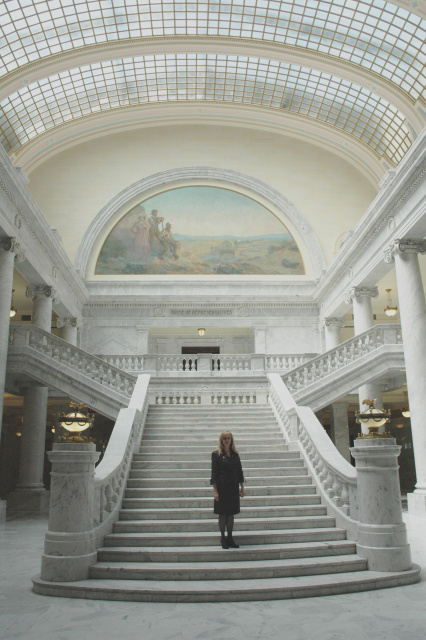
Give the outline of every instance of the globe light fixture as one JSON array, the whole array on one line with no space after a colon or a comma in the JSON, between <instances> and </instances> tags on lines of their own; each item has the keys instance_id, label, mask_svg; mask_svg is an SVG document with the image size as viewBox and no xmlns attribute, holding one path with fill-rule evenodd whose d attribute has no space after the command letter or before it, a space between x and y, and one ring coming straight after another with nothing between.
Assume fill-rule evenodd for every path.
<instances>
[{"instance_id":1,"label":"globe light fixture","mask_svg":"<svg viewBox=\"0 0 426 640\"><path fill-rule=\"evenodd\" d=\"M198 331L199 336L201 336L201 337L205 335L205 329L203 328L199 328Z\"/></svg>"},{"instance_id":2,"label":"globe light fixture","mask_svg":"<svg viewBox=\"0 0 426 640\"><path fill-rule=\"evenodd\" d=\"M17 310L16 309L13 305L13 294L15 291L15 289L12 289L12 301L11 299L12 305L10 309L10 318L12 318L17 314Z\"/></svg>"},{"instance_id":3,"label":"globe light fixture","mask_svg":"<svg viewBox=\"0 0 426 640\"><path fill-rule=\"evenodd\" d=\"M392 289L386 289L387 295L387 306L384 310L385 314L389 317L394 317L397 313L398 307L396 306L392 306L392 302L390 293Z\"/></svg>"},{"instance_id":4,"label":"globe light fixture","mask_svg":"<svg viewBox=\"0 0 426 640\"><path fill-rule=\"evenodd\" d=\"M411 415L410 410L408 406L407 397L407 391L403 391L404 394L406 398L406 405L405 407L401 409L402 416L406 418L410 418Z\"/></svg>"},{"instance_id":5,"label":"globe light fixture","mask_svg":"<svg viewBox=\"0 0 426 640\"><path fill-rule=\"evenodd\" d=\"M367 436L362 434L360 437L374 438L381 437L386 437L386 433L380 435L379 431L380 427L391 419L391 410L381 410L374 407L375 400L366 399L362 401L362 405L368 405L369 409L365 411L356 411L355 417L357 422L366 426L369 432Z\"/></svg>"},{"instance_id":6,"label":"globe light fixture","mask_svg":"<svg viewBox=\"0 0 426 640\"><path fill-rule=\"evenodd\" d=\"M58 441L67 442L82 442L80 443L90 442L88 435L94 421L94 415L90 416L82 410L87 406L83 404L71 402L70 407L71 411L65 415L63 414L58 416L57 423ZM85 431L84 435L81 434Z\"/></svg>"}]
</instances>

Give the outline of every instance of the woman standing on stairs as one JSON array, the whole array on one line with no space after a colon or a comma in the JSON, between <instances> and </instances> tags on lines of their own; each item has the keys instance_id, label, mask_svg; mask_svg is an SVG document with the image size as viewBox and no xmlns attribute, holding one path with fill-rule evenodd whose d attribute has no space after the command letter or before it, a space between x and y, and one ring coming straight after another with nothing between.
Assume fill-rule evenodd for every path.
<instances>
[{"instance_id":1,"label":"woman standing on stairs","mask_svg":"<svg viewBox=\"0 0 426 640\"><path fill-rule=\"evenodd\" d=\"M221 544L223 549L234 548L239 548L232 536L234 520L234 516L240 512L240 494L243 498L245 494L244 483L244 479L241 462L238 452L235 447L234 439L232 433L228 431L220 434L218 449L212 452L212 470L210 483L213 485L214 495L214 513L219 515L219 527L221 534ZM228 534L225 538L225 526Z\"/></svg>"}]
</instances>

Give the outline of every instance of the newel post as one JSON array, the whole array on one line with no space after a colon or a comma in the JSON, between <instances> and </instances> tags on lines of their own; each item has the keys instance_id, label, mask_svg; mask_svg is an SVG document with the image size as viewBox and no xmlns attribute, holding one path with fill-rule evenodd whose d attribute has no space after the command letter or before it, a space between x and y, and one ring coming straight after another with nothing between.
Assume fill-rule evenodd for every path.
<instances>
[{"instance_id":1,"label":"newel post","mask_svg":"<svg viewBox=\"0 0 426 640\"><path fill-rule=\"evenodd\" d=\"M368 569L385 572L409 570L412 566L410 547L407 541L406 527L403 521L397 459L401 448L395 444L395 438L357 438L351 452L356 461L357 477L357 494L359 513L357 553L368 560Z\"/></svg>"},{"instance_id":2,"label":"newel post","mask_svg":"<svg viewBox=\"0 0 426 640\"><path fill-rule=\"evenodd\" d=\"M94 530L94 478L95 464L101 453L96 452L94 443L60 443L53 444L53 450L47 454L52 464L48 530L45 535L44 553L42 557L41 578L48 581L76 581L88 578L90 566L96 562L96 542Z\"/></svg>"}]
</instances>

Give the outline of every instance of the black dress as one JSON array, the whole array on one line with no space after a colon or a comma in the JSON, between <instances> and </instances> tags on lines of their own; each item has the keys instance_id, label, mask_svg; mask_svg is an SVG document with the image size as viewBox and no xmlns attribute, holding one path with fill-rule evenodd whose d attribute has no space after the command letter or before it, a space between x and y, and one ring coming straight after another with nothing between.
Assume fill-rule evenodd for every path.
<instances>
[{"instance_id":1,"label":"black dress","mask_svg":"<svg viewBox=\"0 0 426 640\"><path fill-rule=\"evenodd\" d=\"M231 451L229 456L222 452L219 456L219 451L217 450L212 452L212 471L210 484L216 485L219 495L219 500L214 502L214 513L219 514L234 515L240 513L240 501L239 484L244 482L244 478L240 458L238 454Z\"/></svg>"}]
</instances>

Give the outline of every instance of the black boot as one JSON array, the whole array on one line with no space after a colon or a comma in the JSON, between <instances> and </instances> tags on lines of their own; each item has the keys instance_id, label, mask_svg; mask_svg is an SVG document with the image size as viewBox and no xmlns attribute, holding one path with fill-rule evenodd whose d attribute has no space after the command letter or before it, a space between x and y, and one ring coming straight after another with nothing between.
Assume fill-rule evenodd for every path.
<instances>
[{"instance_id":1,"label":"black boot","mask_svg":"<svg viewBox=\"0 0 426 640\"><path fill-rule=\"evenodd\" d=\"M229 544L227 539L223 533L221 536L221 545L223 549L229 549Z\"/></svg>"},{"instance_id":2,"label":"black boot","mask_svg":"<svg viewBox=\"0 0 426 640\"><path fill-rule=\"evenodd\" d=\"M239 546L234 540L232 536L232 534L228 534L227 543L229 548L239 548Z\"/></svg>"}]
</instances>

